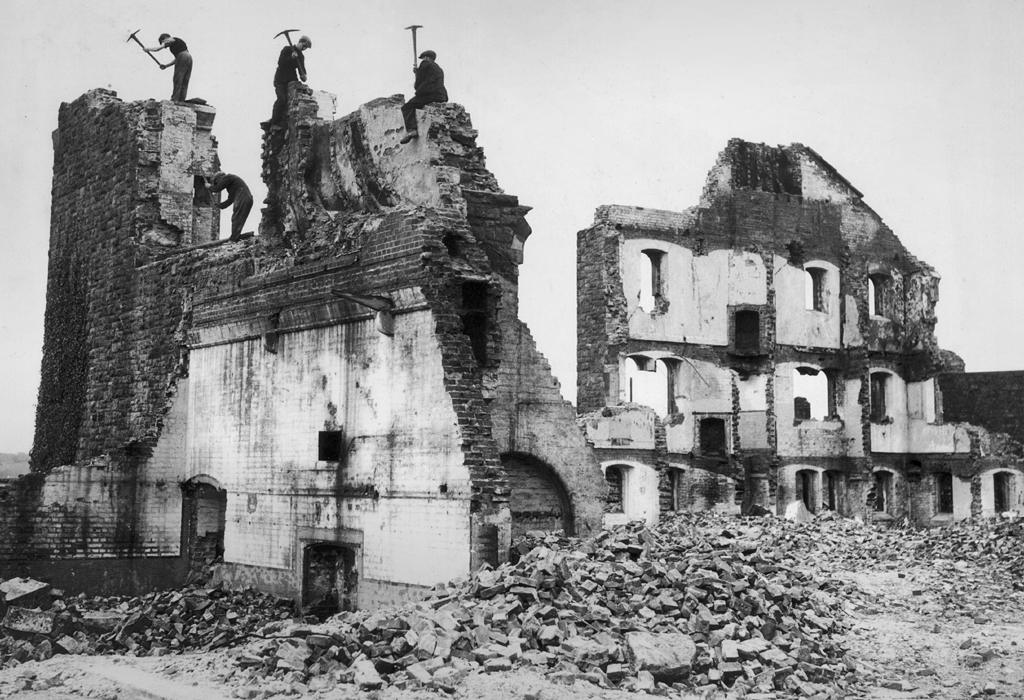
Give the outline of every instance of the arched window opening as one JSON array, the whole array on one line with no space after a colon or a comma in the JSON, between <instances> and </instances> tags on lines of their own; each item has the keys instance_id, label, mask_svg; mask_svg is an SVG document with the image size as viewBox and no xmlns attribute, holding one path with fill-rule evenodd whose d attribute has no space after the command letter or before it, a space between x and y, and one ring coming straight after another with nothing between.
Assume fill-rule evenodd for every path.
<instances>
[{"instance_id":1,"label":"arched window opening","mask_svg":"<svg viewBox=\"0 0 1024 700\"><path fill-rule=\"evenodd\" d=\"M550 531L562 530L568 535L574 534L572 503L567 491L555 471L546 463L530 455L521 453L509 453L501 455L501 461L507 475L509 487L509 506L512 521L511 526L513 539L533 530Z\"/></svg>"},{"instance_id":2,"label":"arched window opening","mask_svg":"<svg viewBox=\"0 0 1024 700\"><path fill-rule=\"evenodd\" d=\"M613 465L605 468L605 478L607 485L607 491L605 511L611 513L620 513L624 512L624 485L625 479L624 468L618 465Z\"/></svg>"},{"instance_id":3,"label":"arched window opening","mask_svg":"<svg viewBox=\"0 0 1024 700\"><path fill-rule=\"evenodd\" d=\"M934 475L936 500L936 513L941 514L953 514L953 475L949 472L941 472Z\"/></svg>"},{"instance_id":4,"label":"arched window opening","mask_svg":"<svg viewBox=\"0 0 1024 700\"><path fill-rule=\"evenodd\" d=\"M994 509L996 513L1002 513L1011 510L1013 502L1012 496L1013 484L1012 475L1007 472L999 472L993 475L993 485Z\"/></svg>"},{"instance_id":5,"label":"arched window opening","mask_svg":"<svg viewBox=\"0 0 1024 700\"><path fill-rule=\"evenodd\" d=\"M817 493L818 473L814 470L804 469L796 472L796 484L797 496L803 503L807 510L813 513L818 510L819 499Z\"/></svg>"},{"instance_id":6,"label":"arched window opening","mask_svg":"<svg viewBox=\"0 0 1024 700\"><path fill-rule=\"evenodd\" d=\"M874 495L874 510L877 512L886 513L890 512L892 500L892 473L885 471L878 471L874 473L873 497Z\"/></svg>"},{"instance_id":7,"label":"arched window opening","mask_svg":"<svg viewBox=\"0 0 1024 700\"><path fill-rule=\"evenodd\" d=\"M213 479L199 475L181 485L183 497L182 503L184 527L184 550L189 568L187 582L200 584L206 581L213 572L214 565L222 559L224 552L224 540L226 516L226 492Z\"/></svg>"},{"instance_id":8,"label":"arched window opening","mask_svg":"<svg viewBox=\"0 0 1024 700\"><path fill-rule=\"evenodd\" d=\"M661 418L679 411L674 397L676 393L676 379L678 372L678 360L668 358L660 360L643 355L633 355L628 357L626 363L627 401L637 403L653 408Z\"/></svg>"},{"instance_id":9,"label":"arched window opening","mask_svg":"<svg viewBox=\"0 0 1024 700\"><path fill-rule=\"evenodd\" d=\"M827 277L827 272L824 268L808 267L805 270L805 310L825 311L825 284Z\"/></svg>"},{"instance_id":10,"label":"arched window opening","mask_svg":"<svg viewBox=\"0 0 1024 700\"><path fill-rule=\"evenodd\" d=\"M891 279L888 275L881 273L876 273L869 276L868 292L869 302L868 304L871 315L882 317L887 316L886 311L889 293L891 286Z\"/></svg>"},{"instance_id":11,"label":"arched window opening","mask_svg":"<svg viewBox=\"0 0 1024 700\"><path fill-rule=\"evenodd\" d=\"M887 407L887 395L889 380L889 374L884 372L875 372L870 374L870 420L873 422L883 422L888 418Z\"/></svg>"},{"instance_id":12,"label":"arched window opening","mask_svg":"<svg viewBox=\"0 0 1024 700\"><path fill-rule=\"evenodd\" d=\"M662 265L665 253L655 249L646 249L642 251L639 296L638 305L641 310L649 313L655 310L663 295Z\"/></svg>"}]
</instances>

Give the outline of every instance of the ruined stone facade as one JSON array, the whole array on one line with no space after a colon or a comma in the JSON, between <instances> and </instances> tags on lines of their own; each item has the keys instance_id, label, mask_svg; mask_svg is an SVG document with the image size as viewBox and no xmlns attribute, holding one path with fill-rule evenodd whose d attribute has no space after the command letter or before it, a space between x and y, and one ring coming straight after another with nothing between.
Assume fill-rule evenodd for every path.
<instances>
[{"instance_id":1,"label":"ruined stone facade","mask_svg":"<svg viewBox=\"0 0 1024 700\"><path fill-rule=\"evenodd\" d=\"M969 423L944 420L935 377L953 366L933 336L939 277L930 267L910 254L854 187L811 149L799 144L774 148L733 139L710 172L699 205L680 213L614 205L599 207L593 225L578 234L578 398L582 424L604 468L610 491L606 520L655 517L666 510L710 508L749 511L758 505L781 513L798 500L810 511L828 509L877 520L903 519L929 524L1023 508L1024 477L1019 443Z\"/></svg>"},{"instance_id":2,"label":"ruined stone facade","mask_svg":"<svg viewBox=\"0 0 1024 700\"><path fill-rule=\"evenodd\" d=\"M269 191L257 237L234 243L218 240L216 209L200 177L217 171L212 108L161 102L123 103L111 93L97 90L62 108L58 128L43 376L31 475L4 492L2 561L22 573L75 572L65 589L137 589L179 583L220 554L215 576L231 587L250 585L312 604L333 597L339 607L364 607L403 596L506 557L512 535L534 529L587 533L600 526L604 492L601 471L547 365L518 316L517 275L529 229L517 198L503 192L487 169L468 116L457 104L436 105L420 112L420 139L401 147L401 96L377 100L335 121L332 98L293 84L287 129L264 136L263 175Z\"/></svg>"}]
</instances>

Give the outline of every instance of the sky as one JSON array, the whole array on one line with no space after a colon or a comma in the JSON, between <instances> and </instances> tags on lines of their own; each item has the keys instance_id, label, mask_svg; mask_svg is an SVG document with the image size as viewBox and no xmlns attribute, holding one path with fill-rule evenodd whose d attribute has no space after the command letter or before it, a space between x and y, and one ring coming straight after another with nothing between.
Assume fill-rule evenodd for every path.
<instances>
[{"instance_id":1,"label":"sky","mask_svg":"<svg viewBox=\"0 0 1024 700\"><path fill-rule=\"evenodd\" d=\"M31 445L41 357L52 168L52 141L59 105L95 87L113 88L124 101L170 97L172 70L160 71L127 36L134 31L151 47L163 31L185 39L195 60L189 96L204 98L218 110L214 129L224 170L242 175L261 202L259 122L269 117L274 95L271 82L283 29L298 28L313 40L306 59L310 87L337 93L339 116L380 95L411 94L413 54L408 24L420 24L418 49L435 49L451 98L470 112L489 166L504 190L533 208L520 281L521 312L570 400L575 400L575 233L591 224L596 206L615 203L681 211L697 203L706 175L730 137L771 144L802 143L813 148L852 183L913 253L941 273L938 333L940 344L965 358L968 371L1024 370L1024 328L1014 310L1024 308L1024 210L1024 1L805 1L577 0L320 1L281 1L4 0L0 13L0 51L14 89L0 103L0 199L7 221L0 257L0 378L3 390L0 452L27 451ZM258 225L256 206L246 229Z\"/></svg>"}]
</instances>

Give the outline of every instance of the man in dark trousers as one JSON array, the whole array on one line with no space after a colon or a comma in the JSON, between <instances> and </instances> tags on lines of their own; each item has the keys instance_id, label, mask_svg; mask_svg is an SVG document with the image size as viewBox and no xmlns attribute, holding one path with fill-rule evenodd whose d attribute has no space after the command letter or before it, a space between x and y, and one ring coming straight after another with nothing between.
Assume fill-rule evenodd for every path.
<instances>
[{"instance_id":1,"label":"man in dark trousers","mask_svg":"<svg viewBox=\"0 0 1024 700\"><path fill-rule=\"evenodd\" d=\"M274 78L274 84L276 95L271 121L272 129L283 128L287 115L288 83L298 80L306 83L307 77L304 61L304 51L311 48L311 41L308 36L301 36L297 42L293 45L283 47L280 53Z\"/></svg>"},{"instance_id":2,"label":"man in dark trousers","mask_svg":"<svg viewBox=\"0 0 1024 700\"><path fill-rule=\"evenodd\" d=\"M253 198L249 189L244 181L235 174L216 173L211 180L210 193L218 193L222 190L227 190L228 198L219 204L220 208L225 209L229 206L234 205L231 221L231 230L230 241L240 241L242 229L253 205Z\"/></svg>"},{"instance_id":3,"label":"man in dark trousers","mask_svg":"<svg viewBox=\"0 0 1024 700\"><path fill-rule=\"evenodd\" d=\"M186 44L182 39L163 32L158 39L160 45L156 47L143 47L147 52L152 53L166 48L170 50L173 57L172 61L166 64L160 63L161 70L174 65L174 70L172 81L173 86L171 100L178 102L185 102L193 63Z\"/></svg>"},{"instance_id":4,"label":"man in dark trousers","mask_svg":"<svg viewBox=\"0 0 1024 700\"><path fill-rule=\"evenodd\" d=\"M405 125L406 134L399 143L406 143L413 139L418 137L417 124L415 110L431 103L440 103L448 101L448 95L444 83L444 73L442 69L436 62L436 53L431 50L426 50L419 55L421 62L415 70L415 96L402 106L402 112Z\"/></svg>"}]
</instances>

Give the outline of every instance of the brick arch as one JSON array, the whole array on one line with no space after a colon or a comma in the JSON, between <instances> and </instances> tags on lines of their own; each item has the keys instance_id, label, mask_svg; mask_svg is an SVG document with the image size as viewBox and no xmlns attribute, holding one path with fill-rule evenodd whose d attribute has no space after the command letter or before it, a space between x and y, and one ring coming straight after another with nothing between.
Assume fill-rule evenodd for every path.
<instances>
[{"instance_id":1,"label":"brick arch","mask_svg":"<svg viewBox=\"0 0 1024 700\"><path fill-rule=\"evenodd\" d=\"M508 479L513 538L520 536L531 530L564 530L566 534L574 534L574 520L572 503L566 487L553 468L545 462L530 454L518 452L509 452L501 455L501 461Z\"/></svg>"}]
</instances>

